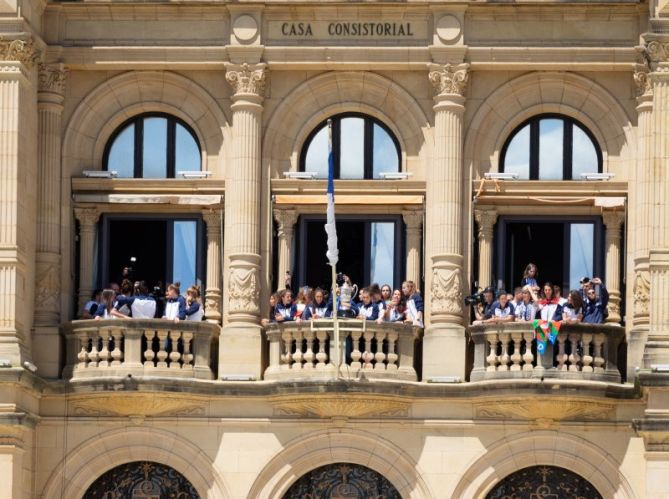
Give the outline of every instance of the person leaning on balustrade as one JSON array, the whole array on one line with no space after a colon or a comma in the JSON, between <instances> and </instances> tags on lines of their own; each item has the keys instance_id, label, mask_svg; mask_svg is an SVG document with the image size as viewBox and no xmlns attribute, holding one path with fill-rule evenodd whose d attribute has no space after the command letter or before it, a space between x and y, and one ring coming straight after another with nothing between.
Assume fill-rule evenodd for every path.
<instances>
[{"instance_id":1,"label":"person leaning on balustrade","mask_svg":"<svg viewBox=\"0 0 669 499\"><path fill-rule=\"evenodd\" d=\"M116 318L112 314L114 307L116 297L116 293L111 289L104 289L101 294L101 302L97 308L94 318L95 320L110 319Z\"/></svg>"},{"instance_id":2,"label":"person leaning on balustrade","mask_svg":"<svg viewBox=\"0 0 669 499\"><path fill-rule=\"evenodd\" d=\"M511 322L515 321L514 308L513 304L509 301L508 294L503 289L498 292L497 300L493 306L492 317L484 321L486 323L494 323Z\"/></svg>"},{"instance_id":3,"label":"person leaning on balustrade","mask_svg":"<svg viewBox=\"0 0 669 499\"><path fill-rule=\"evenodd\" d=\"M126 317L118 312L122 307L126 306L130 308L130 312L131 317L139 319L149 319L155 317L156 307L156 301L148 294L148 287L145 281L139 281L134 284L135 295L128 297L122 295L118 297L116 304L112 313L117 316Z\"/></svg>"},{"instance_id":4,"label":"person leaning on balustrade","mask_svg":"<svg viewBox=\"0 0 669 499\"><path fill-rule=\"evenodd\" d=\"M537 302L540 315L540 318L545 321L562 321L562 306L554 295L554 288L552 283L546 282L542 289L543 295Z\"/></svg>"},{"instance_id":5,"label":"person leaning on balustrade","mask_svg":"<svg viewBox=\"0 0 669 499\"><path fill-rule=\"evenodd\" d=\"M475 325L479 325L492 318L493 305L495 304L494 297L494 288L491 286L484 289L482 293L484 302L476 304L474 308L474 312L476 320L471 324Z\"/></svg>"},{"instance_id":6,"label":"person leaning on balustrade","mask_svg":"<svg viewBox=\"0 0 669 499\"><path fill-rule=\"evenodd\" d=\"M186 301L180 293L180 282L169 284L167 291L167 299L163 318L176 322L186 319Z\"/></svg>"},{"instance_id":7,"label":"person leaning on balustrade","mask_svg":"<svg viewBox=\"0 0 669 499\"><path fill-rule=\"evenodd\" d=\"M423 328L423 319L424 307L423 300L413 281L404 281L402 284L402 292L406 300L406 320L411 321L413 325L417 325Z\"/></svg>"},{"instance_id":8,"label":"person leaning on balustrade","mask_svg":"<svg viewBox=\"0 0 669 499\"><path fill-rule=\"evenodd\" d=\"M583 303L580 291L576 290L572 290L569 294L566 303L563 307L563 322L570 324L580 323L583 319Z\"/></svg>"},{"instance_id":9,"label":"person leaning on balustrade","mask_svg":"<svg viewBox=\"0 0 669 499\"><path fill-rule=\"evenodd\" d=\"M360 294L362 303L359 307L358 312L357 318L366 320L373 321L377 320L379 311L378 304L374 303L371 296L370 289L366 287L362 289Z\"/></svg>"},{"instance_id":10,"label":"person leaning on balustrade","mask_svg":"<svg viewBox=\"0 0 669 499\"><path fill-rule=\"evenodd\" d=\"M317 319L330 318L332 314L332 304L325 299L325 294L324 290L317 287L313 293L313 299L306 307L302 315L302 320Z\"/></svg>"},{"instance_id":11,"label":"person leaning on balustrade","mask_svg":"<svg viewBox=\"0 0 669 499\"><path fill-rule=\"evenodd\" d=\"M297 307L292 300L292 291L288 289L284 289L279 294L279 301L275 308L274 322L284 322L297 320Z\"/></svg>"},{"instance_id":12,"label":"person leaning on balustrade","mask_svg":"<svg viewBox=\"0 0 669 499\"><path fill-rule=\"evenodd\" d=\"M204 316L204 311L201 303L200 294L200 286L193 284L186 292L186 309L185 313L187 321L201 321Z\"/></svg>"},{"instance_id":13,"label":"person leaning on balustrade","mask_svg":"<svg viewBox=\"0 0 669 499\"><path fill-rule=\"evenodd\" d=\"M394 290L392 294L391 300L387 307L385 311L384 318L385 322L402 322L405 320L406 312L404 301L402 294L400 290Z\"/></svg>"},{"instance_id":14,"label":"person leaning on balustrade","mask_svg":"<svg viewBox=\"0 0 669 499\"><path fill-rule=\"evenodd\" d=\"M516 321L526 322L534 320L536 316L536 311L535 304L533 300L533 292L530 286L528 285L522 288L522 300L515 309Z\"/></svg>"}]
</instances>

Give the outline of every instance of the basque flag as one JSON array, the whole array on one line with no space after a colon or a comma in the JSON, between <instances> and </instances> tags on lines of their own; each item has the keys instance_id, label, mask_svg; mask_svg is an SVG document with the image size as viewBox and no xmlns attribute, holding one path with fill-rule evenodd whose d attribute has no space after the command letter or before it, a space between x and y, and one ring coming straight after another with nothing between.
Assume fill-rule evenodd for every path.
<instances>
[{"instance_id":1,"label":"basque flag","mask_svg":"<svg viewBox=\"0 0 669 499\"><path fill-rule=\"evenodd\" d=\"M327 243L328 248L326 254L330 265L334 267L338 261L338 245L336 229L335 216L334 187L334 161L332 147L332 122L328 119L328 144L329 148L328 157L328 173L327 196L327 205L325 230L328 236Z\"/></svg>"}]
</instances>

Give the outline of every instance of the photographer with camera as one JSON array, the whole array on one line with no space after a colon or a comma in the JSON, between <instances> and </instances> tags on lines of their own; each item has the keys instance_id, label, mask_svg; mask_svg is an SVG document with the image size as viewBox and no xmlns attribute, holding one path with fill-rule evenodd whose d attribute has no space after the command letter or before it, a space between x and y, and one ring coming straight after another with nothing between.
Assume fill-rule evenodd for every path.
<instances>
[{"instance_id":1,"label":"photographer with camera","mask_svg":"<svg viewBox=\"0 0 669 499\"><path fill-rule=\"evenodd\" d=\"M479 325L492 318L493 314L494 296L494 288L491 286L486 288L481 292L475 293L469 296L465 297L465 304L474 305L474 312L476 320L473 323L473 325Z\"/></svg>"}]
</instances>

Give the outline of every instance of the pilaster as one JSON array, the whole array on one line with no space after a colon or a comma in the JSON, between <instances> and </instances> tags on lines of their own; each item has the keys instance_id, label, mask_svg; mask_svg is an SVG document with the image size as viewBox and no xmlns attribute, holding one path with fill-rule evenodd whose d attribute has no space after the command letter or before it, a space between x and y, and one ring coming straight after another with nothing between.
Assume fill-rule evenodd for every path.
<instances>
[{"instance_id":1,"label":"pilaster","mask_svg":"<svg viewBox=\"0 0 669 499\"><path fill-rule=\"evenodd\" d=\"M478 270L478 286L484 288L494 284L492 281L492 252L494 233L493 229L497 219L497 212L493 210L475 210L474 215L478 228L477 239L478 237L478 255L479 259Z\"/></svg>"},{"instance_id":2,"label":"pilaster","mask_svg":"<svg viewBox=\"0 0 669 499\"><path fill-rule=\"evenodd\" d=\"M435 113L433 163L431 169L431 178L426 187L426 224L432 231L426 250L430 267L429 294L426 298L428 327L425 333L424 379L444 375L465 376L465 346L463 299L463 260L461 231L463 192L462 172L463 122L465 95L469 74L468 64L453 65L447 64L443 66L430 65L428 77L436 91L433 108ZM443 352L450 352L449 360L445 361Z\"/></svg>"},{"instance_id":3,"label":"pilaster","mask_svg":"<svg viewBox=\"0 0 669 499\"><path fill-rule=\"evenodd\" d=\"M224 226L225 234L224 241L227 269L225 324L220 343L219 372L223 378L228 375L241 375L259 378L261 373L261 330L259 325L260 267L261 145L261 124L266 77L266 64L245 64L227 66L226 79L234 91L231 108L233 113L233 141L230 166L226 171L225 221Z\"/></svg>"},{"instance_id":4,"label":"pilaster","mask_svg":"<svg viewBox=\"0 0 669 499\"><path fill-rule=\"evenodd\" d=\"M222 219L220 211L216 209L204 210L202 214L206 224L207 244L207 258L206 277L205 300L205 314L208 320L220 323L222 318L221 271L221 227Z\"/></svg>"},{"instance_id":5,"label":"pilaster","mask_svg":"<svg viewBox=\"0 0 669 499\"><path fill-rule=\"evenodd\" d=\"M420 279L422 237L423 212L418 210L413 210L409 211L403 211L402 215L405 226L406 236L406 279L415 283L419 283Z\"/></svg>"},{"instance_id":6,"label":"pilaster","mask_svg":"<svg viewBox=\"0 0 669 499\"><path fill-rule=\"evenodd\" d=\"M608 306L609 314L605 322L619 324L621 321L620 261L621 249L621 229L624 219L624 212L620 211L605 211L602 216L604 224L606 228L606 270L605 281L609 294L609 301Z\"/></svg>"},{"instance_id":7,"label":"pilaster","mask_svg":"<svg viewBox=\"0 0 669 499\"><path fill-rule=\"evenodd\" d=\"M94 288L93 278L94 246L97 233L97 223L101 213L95 208L88 208L76 207L74 210L75 217L79 223L80 264L79 271L78 310L79 312L89 299Z\"/></svg>"},{"instance_id":8,"label":"pilaster","mask_svg":"<svg viewBox=\"0 0 669 499\"><path fill-rule=\"evenodd\" d=\"M283 288L285 283L285 277L287 272L292 272L294 232L294 227L298 219L298 215L294 210L276 209L272 212L277 223L278 253L278 268L277 285L279 290Z\"/></svg>"}]
</instances>

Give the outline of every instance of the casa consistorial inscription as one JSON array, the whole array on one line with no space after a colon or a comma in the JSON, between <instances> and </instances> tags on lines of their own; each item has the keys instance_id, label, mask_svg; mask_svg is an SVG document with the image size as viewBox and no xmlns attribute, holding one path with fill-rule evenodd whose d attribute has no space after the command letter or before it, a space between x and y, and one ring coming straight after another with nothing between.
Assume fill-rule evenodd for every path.
<instances>
[{"instance_id":1,"label":"casa consistorial inscription","mask_svg":"<svg viewBox=\"0 0 669 499\"><path fill-rule=\"evenodd\" d=\"M368 20L272 20L268 22L268 39L276 41L303 41L307 40L320 41L366 41L373 43L395 41L425 41L428 37L428 21L419 19L399 19L382 21Z\"/></svg>"}]
</instances>

